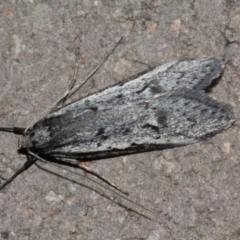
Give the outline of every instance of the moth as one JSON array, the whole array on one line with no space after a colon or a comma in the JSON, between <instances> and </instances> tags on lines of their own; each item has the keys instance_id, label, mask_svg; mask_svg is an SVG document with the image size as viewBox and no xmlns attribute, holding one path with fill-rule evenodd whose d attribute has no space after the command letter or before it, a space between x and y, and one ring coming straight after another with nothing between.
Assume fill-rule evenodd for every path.
<instances>
[{"instance_id":1,"label":"moth","mask_svg":"<svg viewBox=\"0 0 240 240\"><path fill-rule=\"evenodd\" d=\"M31 157L31 164L39 158L54 160L74 159L80 161L93 160L137 153L177 147L195 143L213 136L230 127L235 122L231 107L208 96L205 90L222 73L223 65L219 59L213 58L201 58L199 59L186 59L167 62L122 82L69 104L50 113L34 124L31 128L26 130L19 128L0 128L1 131L10 131L23 135L19 150ZM13 180L14 176L7 183ZM29 167L25 163L25 168Z\"/></svg>"}]
</instances>

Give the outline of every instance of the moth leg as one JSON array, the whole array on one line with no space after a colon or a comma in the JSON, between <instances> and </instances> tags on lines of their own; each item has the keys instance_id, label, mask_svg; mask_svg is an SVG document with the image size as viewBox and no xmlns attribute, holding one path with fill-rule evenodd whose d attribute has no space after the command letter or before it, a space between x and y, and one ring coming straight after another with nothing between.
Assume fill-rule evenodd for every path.
<instances>
[{"instance_id":1,"label":"moth leg","mask_svg":"<svg viewBox=\"0 0 240 240\"><path fill-rule=\"evenodd\" d=\"M64 165L70 166L72 167L81 169L86 172L94 176L95 176L112 187L116 189L126 195L129 195L129 193L123 190L119 187L118 187L114 184L111 182L106 178L102 176L98 173L94 171L89 168L69 159L69 162L66 163L66 162L60 160L58 161L59 165L60 163ZM28 153L37 159L39 159L41 161L46 162L47 160L37 155L32 152L30 152ZM59 167L58 165L48 161L49 163L55 165Z\"/></svg>"},{"instance_id":2,"label":"moth leg","mask_svg":"<svg viewBox=\"0 0 240 240\"><path fill-rule=\"evenodd\" d=\"M28 155L27 158L27 160L21 168L16 171L18 172L15 172L13 176L6 180L5 183L0 186L0 190L1 190L7 186L9 184L19 175L26 170L31 166L37 161L37 159L32 157Z\"/></svg>"},{"instance_id":3,"label":"moth leg","mask_svg":"<svg viewBox=\"0 0 240 240\"><path fill-rule=\"evenodd\" d=\"M79 166L77 167L88 173L92 175L97 177L98 178L112 187L126 195L129 195L129 193L123 190L119 187L117 186L109 180L103 176L89 168L89 167L86 166L81 164L76 164Z\"/></svg>"}]
</instances>

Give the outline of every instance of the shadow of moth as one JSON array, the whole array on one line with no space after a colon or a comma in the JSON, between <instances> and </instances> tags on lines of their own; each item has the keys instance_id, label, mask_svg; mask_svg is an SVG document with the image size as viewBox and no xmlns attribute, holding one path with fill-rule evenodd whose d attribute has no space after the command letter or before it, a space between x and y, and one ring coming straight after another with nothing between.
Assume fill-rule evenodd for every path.
<instances>
[{"instance_id":1,"label":"shadow of moth","mask_svg":"<svg viewBox=\"0 0 240 240\"><path fill-rule=\"evenodd\" d=\"M215 100L207 95L204 89L210 85L212 81L220 76L223 66L221 60L204 58L200 59L187 59L168 62L101 91L86 97L52 112L34 124L27 132L20 128L12 128L12 132L19 133L23 135L19 149L32 158L39 157L46 159L73 159L81 161L105 158L176 147L192 144L215 135L228 128L234 123L234 117L231 108L224 103ZM1 128L0 131L7 131L7 128Z\"/></svg>"}]
</instances>

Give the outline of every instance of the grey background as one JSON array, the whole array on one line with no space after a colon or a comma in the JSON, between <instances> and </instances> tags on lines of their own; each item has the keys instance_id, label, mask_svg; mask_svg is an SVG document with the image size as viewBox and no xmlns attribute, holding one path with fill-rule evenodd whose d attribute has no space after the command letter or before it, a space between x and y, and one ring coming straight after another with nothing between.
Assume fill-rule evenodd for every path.
<instances>
[{"instance_id":1,"label":"grey background","mask_svg":"<svg viewBox=\"0 0 240 240\"><path fill-rule=\"evenodd\" d=\"M172 1L167 0L117 1L103 0L89 1L85 0L67 1L8 0L0 2L0 126L16 126L25 127L36 120L51 104L62 96L71 80L75 67L75 56L76 48L80 47L80 53L78 82L83 81L84 77L99 64L122 36L123 40L101 69L74 98L78 98L111 85L142 71L168 60L187 57L191 58L204 56L222 58L226 64L223 75L216 85L212 88L210 94L220 100L229 103L234 108L236 123L232 128L206 141L193 145L180 148L128 156L88 163L88 166L97 171L128 192L130 201L92 181L79 170L77 176L49 164L40 165L63 176L72 178L76 183L56 176L33 166L0 193L0 239L176 239L240 239L240 201L239 126L238 122L240 94L239 86L240 70L240 0L200 0ZM0 132L0 177L8 178L25 162L25 157L17 153L18 136ZM150 218L143 217L140 213Z\"/></svg>"}]
</instances>

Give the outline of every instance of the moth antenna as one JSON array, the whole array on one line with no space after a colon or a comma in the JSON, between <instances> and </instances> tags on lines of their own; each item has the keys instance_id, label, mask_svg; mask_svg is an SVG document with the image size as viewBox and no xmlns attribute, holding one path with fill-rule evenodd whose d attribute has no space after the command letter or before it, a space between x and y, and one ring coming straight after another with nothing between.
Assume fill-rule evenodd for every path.
<instances>
[{"instance_id":1,"label":"moth antenna","mask_svg":"<svg viewBox=\"0 0 240 240\"><path fill-rule=\"evenodd\" d=\"M122 36L114 47L110 52L100 63L92 72L90 72L82 83L74 87L73 87L76 81L76 78L79 66L76 64L77 66L75 70L74 76L69 88L63 96L48 109L42 113L38 121L42 119L43 117L44 116L52 112L57 109L59 105L63 104L67 99L84 86L88 81L100 68L106 61L109 57L115 50L122 40L123 38L123 36ZM33 121L25 130L25 132L29 130L28 129L32 127L32 125L37 121ZM78 55L78 52L77 53Z\"/></svg>"},{"instance_id":2,"label":"moth antenna","mask_svg":"<svg viewBox=\"0 0 240 240\"><path fill-rule=\"evenodd\" d=\"M1 190L7 186L9 184L19 175L26 170L38 160L36 158L32 158L28 157L27 160L22 167L15 172L13 176L6 180L5 183L0 186L0 190Z\"/></svg>"},{"instance_id":3,"label":"moth antenna","mask_svg":"<svg viewBox=\"0 0 240 240\"><path fill-rule=\"evenodd\" d=\"M53 111L61 105L63 105L63 103L67 100L69 92L72 90L76 82L77 78L78 70L79 70L79 66L78 62L79 60L80 50L81 49L77 48L76 52L75 67L76 65L73 77L73 79L72 79L68 89L62 98L56 103L55 102L55 106L54 106L52 111Z\"/></svg>"},{"instance_id":4,"label":"moth antenna","mask_svg":"<svg viewBox=\"0 0 240 240\"><path fill-rule=\"evenodd\" d=\"M0 131L4 132L8 132L13 133L17 135L24 135L25 128L14 127L12 128L0 128Z\"/></svg>"}]
</instances>

